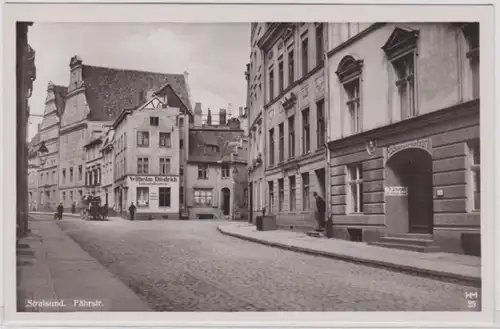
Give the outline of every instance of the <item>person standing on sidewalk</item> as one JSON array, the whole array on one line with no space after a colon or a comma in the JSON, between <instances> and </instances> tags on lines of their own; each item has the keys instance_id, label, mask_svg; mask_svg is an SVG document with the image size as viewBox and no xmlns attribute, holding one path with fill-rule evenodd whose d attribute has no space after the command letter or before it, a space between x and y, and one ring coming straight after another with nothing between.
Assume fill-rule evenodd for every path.
<instances>
[{"instance_id":1,"label":"person standing on sidewalk","mask_svg":"<svg viewBox=\"0 0 500 329\"><path fill-rule=\"evenodd\" d=\"M62 204L63 203L60 203L57 208L57 216L59 220L63 220L62 219L64 208Z\"/></svg>"},{"instance_id":2,"label":"person standing on sidewalk","mask_svg":"<svg viewBox=\"0 0 500 329\"><path fill-rule=\"evenodd\" d=\"M71 213L74 214L76 211L76 202L73 202L72 205L71 209Z\"/></svg>"},{"instance_id":3,"label":"person standing on sidewalk","mask_svg":"<svg viewBox=\"0 0 500 329\"><path fill-rule=\"evenodd\" d=\"M317 223L318 226L317 231L323 231L325 227L325 220L326 204L324 200L319 196L317 192L314 192L313 195L316 200L316 210L315 215Z\"/></svg>"},{"instance_id":4,"label":"person standing on sidewalk","mask_svg":"<svg viewBox=\"0 0 500 329\"><path fill-rule=\"evenodd\" d=\"M136 213L136 207L132 201L131 204L128 210L129 210L130 216L130 220L133 221L134 221L135 211Z\"/></svg>"}]
</instances>

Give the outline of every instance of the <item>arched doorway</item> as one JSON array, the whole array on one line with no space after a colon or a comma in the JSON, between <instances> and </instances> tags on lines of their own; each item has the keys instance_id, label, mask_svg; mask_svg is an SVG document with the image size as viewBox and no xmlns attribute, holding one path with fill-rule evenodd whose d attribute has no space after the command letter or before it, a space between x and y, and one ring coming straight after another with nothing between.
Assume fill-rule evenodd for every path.
<instances>
[{"instance_id":1,"label":"arched doorway","mask_svg":"<svg viewBox=\"0 0 500 329\"><path fill-rule=\"evenodd\" d=\"M432 172L432 157L427 151L420 148L409 148L400 151L391 156L387 161L385 170L386 192L385 200L386 204L386 223L388 232L393 233L409 233L432 234L433 230L433 195Z\"/></svg>"},{"instance_id":2,"label":"arched doorway","mask_svg":"<svg viewBox=\"0 0 500 329\"><path fill-rule=\"evenodd\" d=\"M230 214L230 192L229 188L226 187L222 189L222 207L223 215L227 216L228 215Z\"/></svg>"}]
</instances>

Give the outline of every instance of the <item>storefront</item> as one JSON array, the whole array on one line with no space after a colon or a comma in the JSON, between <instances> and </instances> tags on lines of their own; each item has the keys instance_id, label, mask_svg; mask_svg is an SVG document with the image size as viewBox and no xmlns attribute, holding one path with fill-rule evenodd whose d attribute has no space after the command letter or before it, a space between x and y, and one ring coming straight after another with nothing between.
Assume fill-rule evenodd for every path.
<instances>
[{"instance_id":1,"label":"storefront","mask_svg":"<svg viewBox=\"0 0 500 329\"><path fill-rule=\"evenodd\" d=\"M432 247L449 252L478 254L480 249L480 191L479 102L473 101L464 104L393 124L329 143L331 153L330 169L331 214L335 238L378 243L397 237L408 240L413 239L432 240Z\"/></svg>"},{"instance_id":2,"label":"storefront","mask_svg":"<svg viewBox=\"0 0 500 329\"><path fill-rule=\"evenodd\" d=\"M170 219L175 219L179 217L179 176L175 175L169 175L165 176L127 176L126 183L127 198L130 204L133 201L137 208L137 219ZM127 210L129 205L128 203Z\"/></svg>"}]
</instances>

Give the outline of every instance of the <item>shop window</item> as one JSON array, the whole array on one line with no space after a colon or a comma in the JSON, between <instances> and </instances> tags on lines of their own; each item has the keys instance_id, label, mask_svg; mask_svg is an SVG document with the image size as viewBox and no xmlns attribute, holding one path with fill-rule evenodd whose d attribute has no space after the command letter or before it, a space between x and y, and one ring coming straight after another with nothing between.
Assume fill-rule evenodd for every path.
<instances>
[{"instance_id":1,"label":"shop window","mask_svg":"<svg viewBox=\"0 0 500 329\"><path fill-rule=\"evenodd\" d=\"M350 213L363 213L363 171L362 164L354 164L348 166L348 186L349 196L348 205Z\"/></svg>"},{"instance_id":2,"label":"shop window","mask_svg":"<svg viewBox=\"0 0 500 329\"><path fill-rule=\"evenodd\" d=\"M284 199L284 181L283 179L279 179L278 182L278 204L279 208L278 211L281 212L283 211Z\"/></svg>"},{"instance_id":3,"label":"shop window","mask_svg":"<svg viewBox=\"0 0 500 329\"><path fill-rule=\"evenodd\" d=\"M159 146L162 147L171 148L171 133L160 132L159 135Z\"/></svg>"},{"instance_id":4,"label":"shop window","mask_svg":"<svg viewBox=\"0 0 500 329\"><path fill-rule=\"evenodd\" d=\"M198 167L198 179L202 179L204 180L208 179L208 165L206 164L199 164Z\"/></svg>"},{"instance_id":5,"label":"shop window","mask_svg":"<svg viewBox=\"0 0 500 329\"><path fill-rule=\"evenodd\" d=\"M160 175L167 175L171 173L171 160L168 158L160 158Z\"/></svg>"},{"instance_id":6,"label":"shop window","mask_svg":"<svg viewBox=\"0 0 500 329\"><path fill-rule=\"evenodd\" d=\"M274 183L273 181L269 181L268 183L269 197L269 212L272 213L273 213L274 209Z\"/></svg>"},{"instance_id":7,"label":"shop window","mask_svg":"<svg viewBox=\"0 0 500 329\"><path fill-rule=\"evenodd\" d=\"M149 132L145 132L139 131L137 133L137 146L140 147L149 147Z\"/></svg>"},{"instance_id":8,"label":"shop window","mask_svg":"<svg viewBox=\"0 0 500 329\"><path fill-rule=\"evenodd\" d=\"M225 163L223 164L222 165L222 170L221 168L222 178L225 179L226 179L230 177L230 168L229 164Z\"/></svg>"},{"instance_id":9,"label":"shop window","mask_svg":"<svg viewBox=\"0 0 500 329\"><path fill-rule=\"evenodd\" d=\"M149 205L149 187L137 187L136 191L137 193L137 198L136 203L138 207L148 207Z\"/></svg>"},{"instance_id":10,"label":"shop window","mask_svg":"<svg viewBox=\"0 0 500 329\"><path fill-rule=\"evenodd\" d=\"M296 208L296 177L294 176L289 176L289 183L290 203L289 207L290 211L294 211Z\"/></svg>"},{"instance_id":11,"label":"shop window","mask_svg":"<svg viewBox=\"0 0 500 329\"><path fill-rule=\"evenodd\" d=\"M144 157L141 157L137 158L137 173L140 174L148 174L149 172L149 158Z\"/></svg>"},{"instance_id":12,"label":"shop window","mask_svg":"<svg viewBox=\"0 0 500 329\"><path fill-rule=\"evenodd\" d=\"M159 207L171 207L171 188L169 187L160 187L159 190Z\"/></svg>"},{"instance_id":13,"label":"shop window","mask_svg":"<svg viewBox=\"0 0 500 329\"><path fill-rule=\"evenodd\" d=\"M309 173L304 173L301 175L302 181L302 210L306 210L310 209L310 188Z\"/></svg>"},{"instance_id":14,"label":"shop window","mask_svg":"<svg viewBox=\"0 0 500 329\"><path fill-rule=\"evenodd\" d=\"M197 206L206 206L208 207L212 205L213 190L195 190L194 193L194 204Z\"/></svg>"},{"instance_id":15,"label":"shop window","mask_svg":"<svg viewBox=\"0 0 500 329\"><path fill-rule=\"evenodd\" d=\"M480 162L480 143L478 138L468 143L470 171L469 192L469 196L470 204L469 209L472 211L480 211L481 202L480 191L481 193Z\"/></svg>"}]
</instances>

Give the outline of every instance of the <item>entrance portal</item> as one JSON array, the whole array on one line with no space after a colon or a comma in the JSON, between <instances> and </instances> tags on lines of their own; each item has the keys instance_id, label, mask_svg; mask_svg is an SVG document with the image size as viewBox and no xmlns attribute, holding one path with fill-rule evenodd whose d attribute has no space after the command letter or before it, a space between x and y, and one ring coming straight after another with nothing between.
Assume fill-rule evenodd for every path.
<instances>
[{"instance_id":1,"label":"entrance portal","mask_svg":"<svg viewBox=\"0 0 500 329\"><path fill-rule=\"evenodd\" d=\"M226 216L230 214L230 191L228 187L222 189L222 201L223 199L222 206L223 214Z\"/></svg>"},{"instance_id":2,"label":"entrance portal","mask_svg":"<svg viewBox=\"0 0 500 329\"><path fill-rule=\"evenodd\" d=\"M433 196L432 173L432 156L426 151L419 148L409 148L398 152L388 159L386 166L386 175L385 179L386 193L385 199L386 203L386 222L388 232L395 233L414 233L429 234L433 232Z\"/></svg>"}]
</instances>

